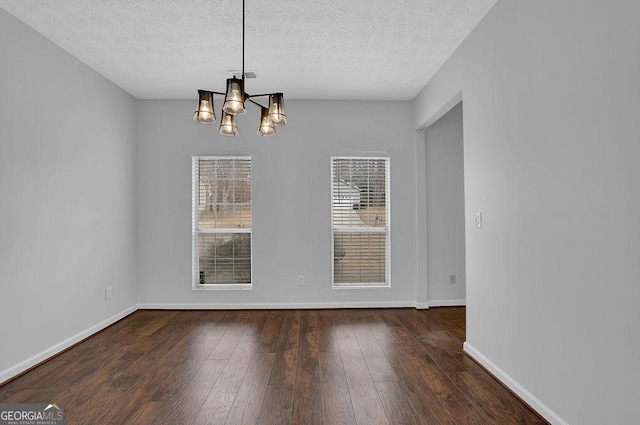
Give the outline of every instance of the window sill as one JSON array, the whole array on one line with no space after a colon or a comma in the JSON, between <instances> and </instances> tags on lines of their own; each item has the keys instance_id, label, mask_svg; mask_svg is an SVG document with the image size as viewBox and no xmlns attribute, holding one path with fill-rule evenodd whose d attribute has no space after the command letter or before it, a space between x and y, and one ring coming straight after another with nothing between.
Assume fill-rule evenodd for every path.
<instances>
[{"instance_id":1,"label":"window sill","mask_svg":"<svg viewBox=\"0 0 640 425\"><path fill-rule=\"evenodd\" d=\"M336 284L332 285L332 289L342 290L343 289L374 289L385 288L389 288L392 286L389 284L379 284L381 285L375 284L377 285L369 284L370 285L364 284L345 284L335 285Z\"/></svg>"},{"instance_id":2,"label":"window sill","mask_svg":"<svg viewBox=\"0 0 640 425\"><path fill-rule=\"evenodd\" d=\"M193 291L222 290L252 290L252 284L207 284L205 285L197 284L192 286Z\"/></svg>"}]
</instances>

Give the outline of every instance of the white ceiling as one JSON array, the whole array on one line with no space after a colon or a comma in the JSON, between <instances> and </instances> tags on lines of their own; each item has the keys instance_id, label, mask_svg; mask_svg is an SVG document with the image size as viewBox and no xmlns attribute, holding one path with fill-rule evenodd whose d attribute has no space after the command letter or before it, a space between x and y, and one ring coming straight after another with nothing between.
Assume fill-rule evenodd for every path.
<instances>
[{"instance_id":1,"label":"white ceiling","mask_svg":"<svg viewBox=\"0 0 640 425\"><path fill-rule=\"evenodd\" d=\"M258 79L246 81L248 93L284 92L287 99L303 99L411 100L417 94L497 0L246 0L246 29L245 70L256 70ZM136 97L143 99L192 99L199 88L222 92L229 70L241 68L242 0L0 0L0 6Z\"/></svg>"}]
</instances>

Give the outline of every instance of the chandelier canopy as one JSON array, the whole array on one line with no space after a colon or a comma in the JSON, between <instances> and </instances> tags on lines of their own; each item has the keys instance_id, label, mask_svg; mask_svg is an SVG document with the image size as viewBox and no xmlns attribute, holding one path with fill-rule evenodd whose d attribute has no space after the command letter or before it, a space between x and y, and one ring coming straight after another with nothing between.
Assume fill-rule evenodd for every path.
<instances>
[{"instance_id":1,"label":"chandelier canopy","mask_svg":"<svg viewBox=\"0 0 640 425\"><path fill-rule=\"evenodd\" d=\"M222 110L222 114L220 122L219 131L222 135L235 136L238 132L236 122L236 116L246 114L246 101L261 107L260 121L257 133L263 136L275 135L277 126L286 125L286 118L284 108L284 93L273 93L250 95L245 92L245 57L244 53L245 45L245 0L242 0L242 73L241 78L233 77L226 80L226 89L225 93L198 89L198 103L193 119L197 122L203 124L213 124L216 120L214 105L214 95L225 95ZM267 97L269 102L268 106L264 106L252 99L261 97Z\"/></svg>"}]
</instances>

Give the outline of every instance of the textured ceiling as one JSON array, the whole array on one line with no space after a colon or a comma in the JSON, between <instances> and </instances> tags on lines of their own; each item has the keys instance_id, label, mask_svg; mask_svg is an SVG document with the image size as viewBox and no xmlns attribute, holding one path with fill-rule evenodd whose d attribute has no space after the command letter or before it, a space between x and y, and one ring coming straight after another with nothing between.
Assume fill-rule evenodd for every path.
<instances>
[{"instance_id":1,"label":"textured ceiling","mask_svg":"<svg viewBox=\"0 0 640 425\"><path fill-rule=\"evenodd\" d=\"M281 91L290 99L319 99L410 100L417 94L497 0L246 0L246 27L245 70L256 70L258 79L247 81L247 92L252 93ZM199 88L223 92L229 69L241 69L242 12L240 0L0 0L0 6L136 97L144 99L192 99Z\"/></svg>"}]
</instances>

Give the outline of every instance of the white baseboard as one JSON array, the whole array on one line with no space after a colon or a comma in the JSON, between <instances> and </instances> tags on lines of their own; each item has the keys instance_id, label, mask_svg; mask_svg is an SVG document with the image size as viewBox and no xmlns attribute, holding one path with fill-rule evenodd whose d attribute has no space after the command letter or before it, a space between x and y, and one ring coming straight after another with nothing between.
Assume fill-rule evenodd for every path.
<instances>
[{"instance_id":1,"label":"white baseboard","mask_svg":"<svg viewBox=\"0 0 640 425\"><path fill-rule=\"evenodd\" d=\"M382 301L380 302L330 302L308 303L144 303L138 304L138 309L147 309L190 310L232 310L255 309L330 309L353 308L399 308L416 307L415 301L392 301L388 302Z\"/></svg>"},{"instance_id":2,"label":"white baseboard","mask_svg":"<svg viewBox=\"0 0 640 425\"><path fill-rule=\"evenodd\" d=\"M435 307L456 306L466 306L466 299L453 299L451 300L429 300L428 302L428 306L431 307Z\"/></svg>"},{"instance_id":3,"label":"white baseboard","mask_svg":"<svg viewBox=\"0 0 640 425\"><path fill-rule=\"evenodd\" d=\"M415 302L414 305L415 308L418 309L428 309L430 306L431 305L427 302Z\"/></svg>"},{"instance_id":4,"label":"white baseboard","mask_svg":"<svg viewBox=\"0 0 640 425\"><path fill-rule=\"evenodd\" d=\"M547 406L534 396L521 385L495 364L466 341L463 345L463 350L475 360L495 376L499 380L524 401L533 409L553 425L570 425Z\"/></svg>"},{"instance_id":5,"label":"white baseboard","mask_svg":"<svg viewBox=\"0 0 640 425\"><path fill-rule=\"evenodd\" d=\"M136 304L127 309L114 315L91 327L41 352L7 369L0 372L0 384L18 375L61 352L66 349L96 333L134 312L139 308Z\"/></svg>"}]
</instances>

